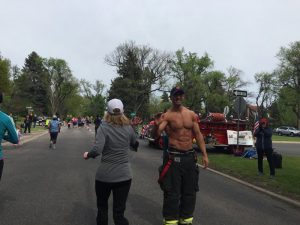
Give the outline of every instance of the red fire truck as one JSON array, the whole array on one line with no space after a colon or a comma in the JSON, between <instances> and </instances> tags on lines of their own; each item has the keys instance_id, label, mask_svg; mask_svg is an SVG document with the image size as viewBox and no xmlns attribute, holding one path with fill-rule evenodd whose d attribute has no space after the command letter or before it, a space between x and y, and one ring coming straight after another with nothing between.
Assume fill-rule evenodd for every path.
<instances>
[{"instance_id":1,"label":"red fire truck","mask_svg":"<svg viewBox=\"0 0 300 225\"><path fill-rule=\"evenodd\" d=\"M210 145L218 149L226 149L231 152L235 154L242 153L245 147L253 145L251 131L247 133L251 135L249 137L251 142L246 144L242 142L240 143L232 142L234 143L229 143L229 138L228 131L237 133L236 131L241 131L241 133L239 132L239 139L244 138L244 131L246 131L247 125L247 121L245 120L229 119L228 121L225 117L223 113L210 113L207 117L199 122L199 126L202 134L203 134L206 144Z\"/></svg>"},{"instance_id":2,"label":"red fire truck","mask_svg":"<svg viewBox=\"0 0 300 225\"><path fill-rule=\"evenodd\" d=\"M223 149L235 154L242 154L244 148L248 146L252 146L251 142L252 138L252 135L250 131L247 133L250 133L249 139L251 139L249 144L233 142L229 143L228 132L234 132L239 131L239 140L244 137L242 132L246 131L247 125L247 121L245 120L229 119L228 121L225 117L223 113L210 113L205 119L200 119L199 124L200 130L204 138L206 144L213 147L217 149ZM149 124L149 129L145 137L149 140L149 145L153 146L157 148L163 149L164 143L164 138L163 136L158 139L154 139L151 135L151 130L153 125Z\"/></svg>"}]
</instances>

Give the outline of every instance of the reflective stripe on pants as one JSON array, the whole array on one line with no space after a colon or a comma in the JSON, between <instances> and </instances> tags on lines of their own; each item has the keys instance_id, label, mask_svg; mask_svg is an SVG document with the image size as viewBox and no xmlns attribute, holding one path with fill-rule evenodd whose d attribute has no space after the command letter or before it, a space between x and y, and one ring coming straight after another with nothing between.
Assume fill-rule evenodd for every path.
<instances>
[{"instance_id":1,"label":"reflective stripe on pants","mask_svg":"<svg viewBox=\"0 0 300 225\"><path fill-rule=\"evenodd\" d=\"M190 218L182 219L179 220L179 224L182 225L192 225L193 219L193 217Z\"/></svg>"},{"instance_id":2,"label":"reflective stripe on pants","mask_svg":"<svg viewBox=\"0 0 300 225\"><path fill-rule=\"evenodd\" d=\"M164 220L163 223L163 225L178 225L178 220Z\"/></svg>"}]
</instances>

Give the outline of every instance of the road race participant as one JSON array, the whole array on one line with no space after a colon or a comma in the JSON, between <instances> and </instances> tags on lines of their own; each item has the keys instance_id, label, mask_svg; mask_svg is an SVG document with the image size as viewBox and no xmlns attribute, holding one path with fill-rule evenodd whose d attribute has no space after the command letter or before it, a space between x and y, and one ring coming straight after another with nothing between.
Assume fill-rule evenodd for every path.
<instances>
[{"instance_id":1,"label":"road race participant","mask_svg":"<svg viewBox=\"0 0 300 225\"><path fill-rule=\"evenodd\" d=\"M97 115L94 121L95 129L95 136L97 133L97 131L102 122L102 121L99 115Z\"/></svg>"},{"instance_id":2,"label":"road race participant","mask_svg":"<svg viewBox=\"0 0 300 225\"><path fill-rule=\"evenodd\" d=\"M1 143L3 139L4 140L8 141L14 144L18 144L18 135L16 131L15 127L12 121L9 116L1 111L0 112L0 181L1 179L4 165L4 161ZM2 93L0 93L0 103L2 103L3 97Z\"/></svg>"},{"instance_id":3,"label":"road race participant","mask_svg":"<svg viewBox=\"0 0 300 225\"><path fill-rule=\"evenodd\" d=\"M129 154L130 146L137 152L138 144L135 132L130 124L130 120L123 114L123 103L118 99L113 99L108 102L107 106L108 112L105 113L104 120L98 129L94 146L90 152L84 152L84 158L86 159L95 157L102 154L101 162L98 168L96 175L95 187L97 199L97 206L98 210L97 219L97 225L108 225L108 202L111 192L113 193L113 216L114 224L119 225L127 225L129 224L128 220L124 217L127 199L131 184L132 176L131 166L129 160Z\"/></svg>"},{"instance_id":4,"label":"road race participant","mask_svg":"<svg viewBox=\"0 0 300 225\"><path fill-rule=\"evenodd\" d=\"M197 164L197 157L192 145L192 136L194 135L198 145L203 153L202 162L205 168L207 167L209 162L203 137L200 131L195 113L182 105L182 102L184 98L184 90L178 87L174 87L171 91L170 96L172 103L172 107L165 112L160 119L157 132L158 138L164 130L165 130L169 138L168 154L164 157L164 162L160 172L159 182L164 193L163 210L164 224L167 225L188 224L192 224L193 220L193 213L195 208L196 198L196 193L199 189L198 185L199 171Z\"/></svg>"},{"instance_id":5,"label":"road race participant","mask_svg":"<svg viewBox=\"0 0 300 225\"><path fill-rule=\"evenodd\" d=\"M60 131L60 123L56 115L53 115L53 117L51 121L49 123L50 142L49 148L57 149L56 148L56 143L58 134Z\"/></svg>"}]
</instances>

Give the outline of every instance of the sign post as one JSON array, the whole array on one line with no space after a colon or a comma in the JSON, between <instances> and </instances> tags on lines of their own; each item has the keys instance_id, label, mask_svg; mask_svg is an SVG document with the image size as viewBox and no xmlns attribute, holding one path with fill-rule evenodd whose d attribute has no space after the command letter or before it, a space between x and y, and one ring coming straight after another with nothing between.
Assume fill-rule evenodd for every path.
<instances>
[{"instance_id":1,"label":"sign post","mask_svg":"<svg viewBox=\"0 0 300 225\"><path fill-rule=\"evenodd\" d=\"M26 108L28 112L28 114L31 114L29 113L33 111L33 110L31 106L30 106L26 107Z\"/></svg>"},{"instance_id":2,"label":"sign post","mask_svg":"<svg viewBox=\"0 0 300 225\"><path fill-rule=\"evenodd\" d=\"M238 116L237 133L237 151L239 148L239 133L240 119L241 113L243 113L246 109L246 102L243 97L247 97L247 91L241 90L235 90L234 89L233 94L238 97L237 98L235 102L235 111L237 112Z\"/></svg>"},{"instance_id":3,"label":"sign post","mask_svg":"<svg viewBox=\"0 0 300 225\"><path fill-rule=\"evenodd\" d=\"M243 97L247 97L247 91L241 90L233 90L233 94L236 96Z\"/></svg>"}]
</instances>

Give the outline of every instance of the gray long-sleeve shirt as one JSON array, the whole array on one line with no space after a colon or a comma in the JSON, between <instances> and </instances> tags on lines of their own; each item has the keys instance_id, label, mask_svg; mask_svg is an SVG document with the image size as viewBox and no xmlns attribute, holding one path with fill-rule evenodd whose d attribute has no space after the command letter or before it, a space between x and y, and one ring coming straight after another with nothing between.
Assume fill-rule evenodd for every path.
<instances>
[{"instance_id":1,"label":"gray long-sleeve shirt","mask_svg":"<svg viewBox=\"0 0 300 225\"><path fill-rule=\"evenodd\" d=\"M98 129L94 146L87 156L91 157L97 153L102 155L100 164L97 170L96 176L96 180L104 182L119 182L128 180L132 179L132 175L131 166L129 160L129 155L130 145L133 145L136 141L136 135L133 129L130 125L122 126L118 126L103 122Z\"/></svg>"}]
</instances>

